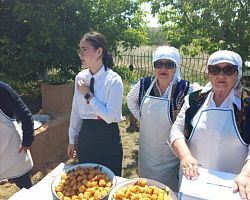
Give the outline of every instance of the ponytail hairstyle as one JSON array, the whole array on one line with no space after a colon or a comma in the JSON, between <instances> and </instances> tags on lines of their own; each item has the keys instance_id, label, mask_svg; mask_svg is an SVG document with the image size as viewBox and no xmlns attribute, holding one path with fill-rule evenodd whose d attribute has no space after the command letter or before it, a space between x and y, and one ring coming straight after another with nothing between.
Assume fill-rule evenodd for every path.
<instances>
[{"instance_id":1,"label":"ponytail hairstyle","mask_svg":"<svg viewBox=\"0 0 250 200\"><path fill-rule=\"evenodd\" d=\"M104 35L98 32L89 32L85 34L81 39L82 41L82 39L91 43L92 46L96 49L100 48L100 46L103 50L102 59L104 66L112 69L114 65L113 59L111 54L108 51L108 44L106 39Z\"/></svg>"}]
</instances>

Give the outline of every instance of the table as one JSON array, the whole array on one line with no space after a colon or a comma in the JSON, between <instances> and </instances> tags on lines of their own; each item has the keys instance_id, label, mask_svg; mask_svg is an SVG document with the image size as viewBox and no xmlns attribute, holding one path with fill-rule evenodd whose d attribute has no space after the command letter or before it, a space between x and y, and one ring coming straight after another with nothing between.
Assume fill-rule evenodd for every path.
<instances>
[{"instance_id":1,"label":"table","mask_svg":"<svg viewBox=\"0 0 250 200\"><path fill-rule=\"evenodd\" d=\"M46 176L39 182L33 186L29 189L26 189L24 188L19 191L9 198L9 200L34 200L34 196L36 200L53 200L53 197L51 189L51 184L55 177L66 168L70 166L63 164L65 163L61 163ZM121 182L127 179L120 177L116 176L117 180L117 183Z\"/></svg>"}]
</instances>

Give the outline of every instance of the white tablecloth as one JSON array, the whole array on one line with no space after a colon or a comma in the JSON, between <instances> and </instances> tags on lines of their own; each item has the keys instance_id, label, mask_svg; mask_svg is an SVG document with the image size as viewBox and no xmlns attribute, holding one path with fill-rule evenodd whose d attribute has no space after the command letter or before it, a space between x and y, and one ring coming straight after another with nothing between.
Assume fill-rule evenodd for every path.
<instances>
[{"instance_id":1,"label":"white tablecloth","mask_svg":"<svg viewBox=\"0 0 250 200\"><path fill-rule=\"evenodd\" d=\"M53 180L59 173L63 171L63 169L67 168L68 166L63 163L61 163L45 177L39 182L29 189L23 189L19 191L9 198L9 200L35 200L33 199L40 200L53 200L53 196L51 190L51 184ZM127 179L125 179L121 177L116 177L117 179L117 183Z\"/></svg>"}]
</instances>

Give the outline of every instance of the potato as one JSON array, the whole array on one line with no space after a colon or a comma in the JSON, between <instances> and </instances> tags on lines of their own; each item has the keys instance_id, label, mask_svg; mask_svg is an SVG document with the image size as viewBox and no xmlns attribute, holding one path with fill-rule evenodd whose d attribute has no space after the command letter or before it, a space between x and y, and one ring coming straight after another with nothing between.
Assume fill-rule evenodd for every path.
<instances>
[{"instance_id":1,"label":"potato","mask_svg":"<svg viewBox=\"0 0 250 200\"><path fill-rule=\"evenodd\" d=\"M83 176L79 175L77 178L77 182L80 182L84 179Z\"/></svg>"},{"instance_id":2,"label":"potato","mask_svg":"<svg viewBox=\"0 0 250 200\"><path fill-rule=\"evenodd\" d=\"M94 194L96 190L96 188L94 187L92 188L88 188L87 187L86 192L91 192L89 193Z\"/></svg>"},{"instance_id":3,"label":"potato","mask_svg":"<svg viewBox=\"0 0 250 200\"><path fill-rule=\"evenodd\" d=\"M129 185L123 188L118 189L114 195L116 200L121 200L119 199L126 200L124 199L133 200L164 200L165 190L157 187L155 186L148 186L147 181L148 180L141 179L138 181L133 185ZM170 199L169 194L166 194L168 199Z\"/></svg>"},{"instance_id":4,"label":"potato","mask_svg":"<svg viewBox=\"0 0 250 200\"><path fill-rule=\"evenodd\" d=\"M78 196L79 199L83 199L84 197L83 193L79 193Z\"/></svg>"},{"instance_id":5,"label":"potato","mask_svg":"<svg viewBox=\"0 0 250 200\"><path fill-rule=\"evenodd\" d=\"M67 177L67 173L66 175L65 173L61 175L61 179L65 180Z\"/></svg>"},{"instance_id":6,"label":"potato","mask_svg":"<svg viewBox=\"0 0 250 200\"><path fill-rule=\"evenodd\" d=\"M70 198L73 200L77 200L78 198L78 196L76 195L74 195Z\"/></svg>"},{"instance_id":7,"label":"potato","mask_svg":"<svg viewBox=\"0 0 250 200\"><path fill-rule=\"evenodd\" d=\"M104 179L105 179L105 175L103 174L98 174L96 177L97 180Z\"/></svg>"},{"instance_id":8,"label":"potato","mask_svg":"<svg viewBox=\"0 0 250 200\"><path fill-rule=\"evenodd\" d=\"M91 192L86 191L83 196L84 196L84 198L88 199L92 196Z\"/></svg>"},{"instance_id":9,"label":"potato","mask_svg":"<svg viewBox=\"0 0 250 200\"><path fill-rule=\"evenodd\" d=\"M102 190L101 192L101 196L102 198L106 196L108 193L106 190Z\"/></svg>"},{"instance_id":10,"label":"potato","mask_svg":"<svg viewBox=\"0 0 250 200\"><path fill-rule=\"evenodd\" d=\"M110 192L111 188L109 187L105 187L104 190L107 190L105 191Z\"/></svg>"},{"instance_id":11,"label":"potato","mask_svg":"<svg viewBox=\"0 0 250 200\"><path fill-rule=\"evenodd\" d=\"M86 189L84 185L81 185L79 189L80 194L81 193L83 193L87 190Z\"/></svg>"},{"instance_id":12,"label":"potato","mask_svg":"<svg viewBox=\"0 0 250 200\"><path fill-rule=\"evenodd\" d=\"M96 190L94 193L94 199L97 200L101 199L102 196L100 191Z\"/></svg>"},{"instance_id":13,"label":"potato","mask_svg":"<svg viewBox=\"0 0 250 200\"><path fill-rule=\"evenodd\" d=\"M104 179L100 179L99 182L99 186L103 187L106 186L106 180Z\"/></svg>"},{"instance_id":14,"label":"potato","mask_svg":"<svg viewBox=\"0 0 250 200\"><path fill-rule=\"evenodd\" d=\"M135 194L131 196L131 200L139 200L139 195Z\"/></svg>"},{"instance_id":15,"label":"potato","mask_svg":"<svg viewBox=\"0 0 250 200\"><path fill-rule=\"evenodd\" d=\"M126 190L125 197L128 199L130 199L133 194L129 189L127 192Z\"/></svg>"},{"instance_id":16,"label":"potato","mask_svg":"<svg viewBox=\"0 0 250 200\"><path fill-rule=\"evenodd\" d=\"M89 179L87 180L93 180L93 179L95 175L91 173L90 173L87 178Z\"/></svg>"},{"instance_id":17,"label":"potato","mask_svg":"<svg viewBox=\"0 0 250 200\"><path fill-rule=\"evenodd\" d=\"M153 193L153 189L149 187L148 186L145 190L146 193L151 195Z\"/></svg>"},{"instance_id":18,"label":"potato","mask_svg":"<svg viewBox=\"0 0 250 200\"><path fill-rule=\"evenodd\" d=\"M70 193L72 192L66 191L64 195L68 197L72 194Z\"/></svg>"},{"instance_id":19,"label":"potato","mask_svg":"<svg viewBox=\"0 0 250 200\"><path fill-rule=\"evenodd\" d=\"M98 169L93 168L89 167L87 168L83 168L79 166L78 165L75 169L61 175L61 179L59 182L58 186L55 187L55 191L58 197L63 200L65 199L68 200L90 200L88 199L94 200L98 200L102 198L108 194L109 193L112 186L112 182L111 182L109 177Z\"/></svg>"},{"instance_id":20,"label":"potato","mask_svg":"<svg viewBox=\"0 0 250 200\"><path fill-rule=\"evenodd\" d=\"M98 186L98 182L96 181L92 181L91 183L92 187Z\"/></svg>"},{"instance_id":21,"label":"potato","mask_svg":"<svg viewBox=\"0 0 250 200\"><path fill-rule=\"evenodd\" d=\"M119 190L118 190L115 195L115 199L116 198L122 199L125 198L125 193L123 191Z\"/></svg>"},{"instance_id":22,"label":"potato","mask_svg":"<svg viewBox=\"0 0 250 200\"><path fill-rule=\"evenodd\" d=\"M63 186L59 185L60 186L55 187L55 191L58 192L64 191L63 190Z\"/></svg>"},{"instance_id":23,"label":"potato","mask_svg":"<svg viewBox=\"0 0 250 200\"><path fill-rule=\"evenodd\" d=\"M142 186L140 187L145 187L143 186L147 185L147 181L144 179L139 179L139 182L138 180L137 185Z\"/></svg>"},{"instance_id":24,"label":"potato","mask_svg":"<svg viewBox=\"0 0 250 200\"><path fill-rule=\"evenodd\" d=\"M108 187L111 187L112 186L112 182L110 181L106 183L107 188Z\"/></svg>"},{"instance_id":25,"label":"potato","mask_svg":"<svg viewBox=\"0 0 250 200\"><path fill-rule=\"evenodd\" d=\"M70 183L70 186L72 186L76 184L77 182L78 181L74 178L73 178Z\"/></svg>"},{"instance_id":26,"label":"potato","mask_svg":"<svg viewBox=\"0 0 250 200\"><path fill-rule=\"evenodd\" d=\"M56 193L60 200L63 199L64 196L62 192L58 192Z\"/></svg>"}]
</instances>

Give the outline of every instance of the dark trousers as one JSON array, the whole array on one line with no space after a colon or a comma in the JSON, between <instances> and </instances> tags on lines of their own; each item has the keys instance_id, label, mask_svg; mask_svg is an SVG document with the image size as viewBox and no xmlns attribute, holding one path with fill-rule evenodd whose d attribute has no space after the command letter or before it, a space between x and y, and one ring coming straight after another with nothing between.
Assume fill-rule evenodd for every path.
<instances>
[{"instance_id":1,"label":"dark trousers","mask_svg":"<svg viewBox=\"0 0 250 200\"><path fill-rule=\"evenodd\" d=\"M28 172L23 175L19 177L15 178L10 179L21 189L24 188L28 189L32 187L32 183L30 177L29 172Z\"/></svg>"}]
</instances>

